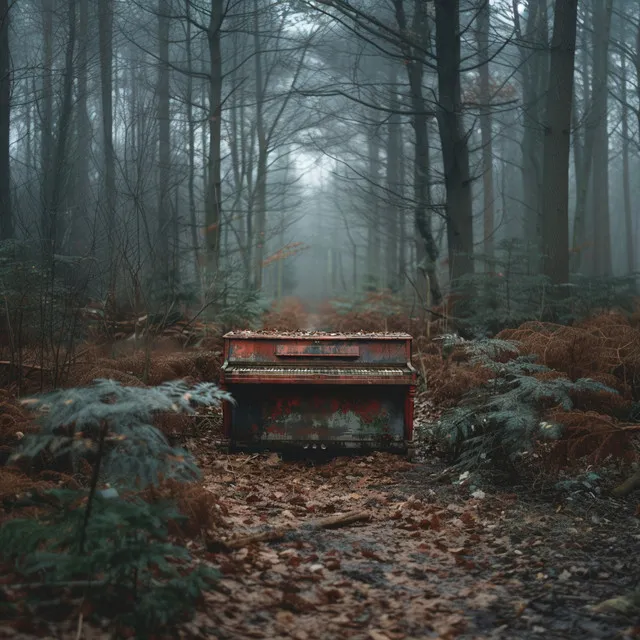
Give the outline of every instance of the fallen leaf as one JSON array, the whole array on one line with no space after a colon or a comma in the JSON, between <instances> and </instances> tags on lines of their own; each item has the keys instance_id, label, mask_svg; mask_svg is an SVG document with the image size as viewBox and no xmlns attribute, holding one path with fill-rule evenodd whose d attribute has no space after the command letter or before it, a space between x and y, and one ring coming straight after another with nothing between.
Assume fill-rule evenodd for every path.
<instances>
[{"instance_id":1,"label":"fallen leaf","mask_svg":"<svg viewBox=\"0 0 640 640\"><path fill-rule=\"evenodd\" d=\"M592 610L596 613L614 612L626 615L640 611L640 592L638 592L629 596L620 596L606 600L592 607Z\"/></svg>"},{"instance_id":2,"label":"fallen leaf","mask_svg":"<svg viewBox=\"0 0 640 640\"><path fill-rule=\"evenodd\" d=\"M480 592L473 597L469 601L469 606L479 609L486 609L498 601L498 596L492 593Z\"/></svg>"}]
</instances>

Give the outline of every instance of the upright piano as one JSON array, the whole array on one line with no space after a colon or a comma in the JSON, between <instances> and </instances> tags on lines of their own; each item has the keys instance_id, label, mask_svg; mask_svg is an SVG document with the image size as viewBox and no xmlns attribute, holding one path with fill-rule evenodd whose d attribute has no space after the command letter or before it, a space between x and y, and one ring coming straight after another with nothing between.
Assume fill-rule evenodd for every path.
<instances>
[{"instance_id":1,"label":"upright piano","mask_svg":"<svg viewBox=\"0 0 640 640\"><path fill-rule=\"evenodd\" d=\"M342 334L314 332L239 331L224 335L224 360L220 383L233 397L234 403L225 402L223 409L224 431L231 448L260 448L274 450L292 446L308 449L369 448L409 451L413 438L413 407L417 375L411 363L411 335L392 333L375 334L365 333Z\"/></svg>"}]
</instances>

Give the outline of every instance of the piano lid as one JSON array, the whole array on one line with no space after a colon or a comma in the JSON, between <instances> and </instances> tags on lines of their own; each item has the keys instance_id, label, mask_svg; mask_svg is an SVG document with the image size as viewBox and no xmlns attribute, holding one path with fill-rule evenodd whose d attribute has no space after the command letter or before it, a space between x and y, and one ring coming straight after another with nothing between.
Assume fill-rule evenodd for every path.
<instances>
[{"instance_id":1,"label":"piano lid","mask_svg":"<svg viewBox=\"0 0 640 640\"><path fill-rule=\"evenodd\" d=\"M228 332L222 337L229 339L246 339L251 340L255 339L274 340L334 340L339 341L362 340L412 340L412 336L406 333L383 332L377 333L360 332L348 333L313 331L286 331L264 330L256 331L242 330Z\"/></svg>"},{"instance_id":2,"label":"piano lid","mask_svg":"<svg viewBox=\"0 0 640 640\"><path fill-rule=\"evenodd\" d=\"M284 339L280 333L264 333L242 332L229 334L225 338L225 360L231 364L245 363L250 364L271 363L275 364L300 363L311 360L317 365L326 362L339 366L344 363L354 363L366 365L404 365L411 360L411 337L405 334L387 334L383 339L377 334L301 334L295 333L285 334Z\"/></svg>"}]
</instances>

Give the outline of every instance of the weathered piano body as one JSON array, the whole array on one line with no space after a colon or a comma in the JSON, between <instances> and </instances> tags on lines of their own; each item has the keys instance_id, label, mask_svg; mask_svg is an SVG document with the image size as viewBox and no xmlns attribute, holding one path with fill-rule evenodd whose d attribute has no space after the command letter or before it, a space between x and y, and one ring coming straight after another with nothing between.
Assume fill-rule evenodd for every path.
<instances>
[{"instance_id":1,"label":"weathered piano body","mask_svg":"<svg viewBox=\"0 0 640 640\"><path fill-rule=\"evenodd\" d=\"M224 336L224 361L220 383L233 396L235 403L225 403L223 409L224 430L231 448L257 448L277 450L290 446L315 449L356 448L364 447L408 451L413 438L413 405L417 374L411 363L411 336L404 334L359 334L248 332L231 332Z\"/></svg>"}]
</instances>

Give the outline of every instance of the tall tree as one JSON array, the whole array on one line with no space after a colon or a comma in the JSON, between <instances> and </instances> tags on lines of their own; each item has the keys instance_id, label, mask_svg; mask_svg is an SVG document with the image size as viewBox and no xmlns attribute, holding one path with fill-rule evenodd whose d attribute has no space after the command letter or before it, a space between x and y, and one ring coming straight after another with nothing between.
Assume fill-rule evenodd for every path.
<instances>
[{"instance_id":1,"label":"tall tree","mask_svg":"<svg viewBox=\"0 0 640 640\"><path fill-rule=\"evenodd\" d=\"M573 139L576 196L575 201L575 212L571 245L573 250L570 261L570 267L572 271L579 273L586 247L586 238L587 228L586 224L589 199L589 186L591 182L593 159L593 148L597 124L594 120L591 94L592 82L591 68L589 63L591 58L589 35L585 29L581 29L581 48L580 73L582 97L580 101L581 105L581 113L579 112L577 95L575 95L572 107L572 116L574 132ZM583 24L587 24L592 6L588 2L583 9Z\"/></svg>"},{"instance_id":2,"label":"tall tree","mask_svg":"<svg viewBox=\"0 0 640 640\"><path fill-rule=\"evenodd\" d=\"M385 256L386 286L393 291L398 289L401 276L399 264L399 252L403 250L400 231L402 227L401 222L401 198L402 184L400 180L402 157L402 129L397 91L397 75L395 65L389 64L389 83L391 95L390 104L392 112L389 117L387 128L386 175L388 194L385 215L386 247Z\"/></svg>"},{"instance_id":3,"label":"tall tree","mask_svg":"<svg viewBox=\"0 0 640 640\"><path fill-rule=\"evenodd\" d=\"M446 214L450 277L454 281L462 276L473 272L473 225L472 188L469 161L468 136L464 126L461 93L461 51L460 0L435 0L436 47L437 61L438 89L437 117L441 141L446 197Z\"/></svg>"},{"instance_id":4,"label":"tall tree","mask_svg":"<svg viewBox=\"0 0 640 640\"><path fill-rule=\"evenodd\" d=\"M64 196L69 184L69 159L67 155L69 147L73 109L74 64L76 39L76 16L77 0L68 0L68 38L65 50L62 95L62 100L57 120L55 147L49 150L50 155L45 157L46 165L44 180L45 190L44 217L44 228L45 250L44 254L52 268L55 254L62 251L65 229L61 208ZM45 75L49 75L51 69L45 69Z\"/></svg>"},{"instance_id":5,"label":"tall tree","mask_svg":"<svg viewBox=\"0 0 640 640\"><path fill-rule=\"evenodd\" d=\"M48 195L52 181L53 159L53 14L53 0L42 0L43 26L43 68L42 91L41 126L40 154L41 158L41 182L40 195L42 211L41 233L46 252L51 250L49 246L51 242L49 213L47 207Z\"/></svg>"},{"instance_id":6,"label":"tall tree","mask_svg":"<svg viewBox=\"0 0 640 640\"><path fill-rule=\"evenodd\" d=\"M592 187L592 210L594 249L594 271L596 275L608 276L612 274L610 209L609 202L609 147L608 114L609 79L608 75L610 34L613 0L594 0L593 19L593 80L592 85L593 105L592 112L594 131Z\"/></svg>"},{"instance_id":7,"label":"tall tree","mask_svg":"<svg viewBox=\"0 0 640 640\"><path fill-rule=\"evenodd\" d=\"M483 207L483 228L484 252L488 258L493 255L494 240L493 242L495 209L494 198L493 145L493 136L492 117L490 104L491 100L489 37L491 16L489 0L480 0L481 4L478 10L476 20L476 36L478 47L479 66L478 70L479 75L480 121L482 144Z\"/></svg>"},{"instance_id":8,"label":"tall tree","mask_svg":"<svg viewBox=\"0 0 640 640\"><path fill-rule=\"evenodd\" d=\"M431 176L429 131L428 124L429 113L423 91L423 78L427 46L430 38L426 3L419 0L414 0L412 25L409 25L406 15L404 0L394 0L395 15L401 38L399 45L405 59L408 76L414 134L414 173L413 177L414 199L414 226L418 240L416 248L418 271L423 277L418 280L418 287L421 297L428 287L431 301L438 305L442 298L436 270L436 263L438 256L438 248L433 236L430 214L432 205L430 181Z\"/></svg>"},{"instance_id":9,"label":"tall tree","mask_svg":"<svg viewBox=\"0 0 640 640\"><path fill-rule=\"evenodd\" d=\"M100 67L102 110L104 161L104 195L105 199L104 216L104 222L107 240L107 259L109 263L108 278L108 286L112 301L114 296L116 260L115 252L116 220L115 211L116 207L115 156L113 141L113 0L99 0L99 27Z\"/></svg>"},{"instance_id":10,"label":"tall tree","mask_svg":"<svg viewBox=\"0 0 640 640\"><path fill-rule=\"evenodd\" d=\"M221 144L222 94L223 71L222 66L221 36L224 13L223 3L219 0L211 0L210 18L207 35L208 39L210 62L209 107L209 151L207 179L208 183L205 210L205 233L207 256L207 267L209 282L216 275L219 264L222 212Z\"/></svg>"},{"instance_id":11,"label":"tall tree","mask_svg":"<svg viewBox=\"0 0 640 640\"><path fill-rule=\"evenodd\" d=\"M78 58L77 64L78 70L77 93L77 129L78 149L75 169L76 179L75 207L71 232L73 253L80 254L88 247L87 234L90 227L88 223L88 214L90 199L90 188L91 124L88 109L88 69L89 27L89 0L80 0L79 9Z\"/></svg>"},{"instance_id":12,"label":"tall tree","mask_svg":"<svg viewBox=\"0 0 640 640\"><path fill-rule=\"evenodd\" d=\"M367 143L368 167L367 171L368 185L367 194L368 198L367 233L367 288L376 289L381 288L381 231L380 227L381 219L379 187L380 181L380 167L381 163L380 154L380 141L378 137L378 127L374 126L370 132Z\"/></svg>"},{"instance_id":13,"label":"tall tree","mask_svg":"<svg viewBox=\"0 0 640 640\"><path fill-rule=\"evenodd\" d=\"M253 0L253 29L255 80L255 109L257 144L257 168L255 198L255 232L256 236L254 262L253 284L256 290L261 289L262 283L264 253L266 240L267 208L267 180L268 144L267 133L264 119L265 99L265 76L262 59L261 18L262 9L260 0Z\"/></svg>"},{"instance_id":14,"label":"tall tree","mask_svg":"<svg viewBox=\"0 0 640 640\"><path fill-rule=\"evenodd\" d=\"M194 93L193 88L193 76L194 72L192 46L191 0L186 0L186 44L187 78L186 97L188 136L188 161L189 165L188 176L189 220L191 231L191 238L194 263L194 274L196 282L199 282L200 256L197 215L196 209L195 176L196 171L195 138L196 125L193 114Z\"/></svg>"},{"instance_id":15,"label":"tall tree","mask_svg":"<svg viewBox=\"0 0 640 640\"><path fill-rule=\"evenodd\" d=\"M543 134L542 129L543 97L548 79L548 29L547 0L531 0L526 4L525 25L521 24L520 9L521 3L517 0L512 0L513 16L519 52L519 67L522 85L522 117L523 121L521 170L522 176L523 234L529 245L531 255L536 259L539 245L540 225L540 206L542 183L542 154Z\"/></svg>"},{"instance_id":16,"label":"tall tree","mask_svg":"<svg viewBox=\"0 0 640 640\"><path fill-rule=\"evenodd\" d=\"M553 34L551 44L549 76L545 118L545 130L543 161L542 226L543 256L543 273L554 283L561 284L569 281L569 169L571 124L577 21L577 10L578 0L555 0Z\"/></svg>"},{"instance_id":17,"label":"tall tree","mask_svg":"<svg viewBox=\"0 0 640 640\"><path fill-rule=\"evenodd\" d=\"M622 112L621 132L622 144L622 161L623 167L621 179L621 184L623 196L624 218L624 226L626 242L626 269L630 275L635 269L634 235L631 190L630 167L630 131L629 126L630 110L628 100L628 88L629 78L627 54L624 50L621 54L621 92L620 97ZM627 20L621 16L620 25L621 37L624 43L627 33Z\"/></svg>"},{"instance_id":18,"label":"tall tree","mask_svg":"<svg viewBox=\"0 0 640 640\"><path fill-rule=\"evenodd\" d=\"M10 161L10 110L11 88L11 63L9 39L9 0L0 0L0 241L12 238L14 233L11 196Z\"/></svg>"},{"instance_id":19,"label":"tall tree","mask_svg":"<svg viewBox=\"0 0 640 640\"><path fill-rule=\"evenodd\" d=\"M166 286L170 281L172 276L170 266L170 249L169 245L171 209L171 192L170 188L171 172L170 104L170 76L169 57L170 5L169 0L158 0L158 27L159 43L157 96L158 104L158 186L158 227L157 266L159 267L162 279Z\"/></svg>"}]
</instances>

